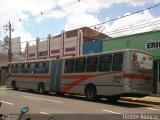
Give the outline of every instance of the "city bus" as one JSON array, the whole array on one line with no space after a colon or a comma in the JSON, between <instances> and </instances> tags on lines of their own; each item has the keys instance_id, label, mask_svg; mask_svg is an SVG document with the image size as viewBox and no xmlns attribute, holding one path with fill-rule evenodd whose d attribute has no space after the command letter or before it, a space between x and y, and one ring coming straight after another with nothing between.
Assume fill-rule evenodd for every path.
<instances>
[{"instance_id":1,"label":"city bus","mask_svg":"<svg viewBox=\"0 0 160 120\"><path fill-rule=\"evenodd\" d=\"M152 93L153 73L153 59L151 55L145 52L140 50L130 49L124 49L126 50L121 50L99 53L86 55L82 56L66 58L55 59L35 60L31 61L15 62L9 63L9 74L8 78L6 82L8 86L13 88L14 90L18 90L19 88L33 90L37 90L40 94L44 94L46 92L52 92L64 94L72 94L85 95L89 101L93 101L103 97L107 98L108 101L117 101L121 97L126 96L130 96L143 97Z\"/></svg>"}]
</instances>

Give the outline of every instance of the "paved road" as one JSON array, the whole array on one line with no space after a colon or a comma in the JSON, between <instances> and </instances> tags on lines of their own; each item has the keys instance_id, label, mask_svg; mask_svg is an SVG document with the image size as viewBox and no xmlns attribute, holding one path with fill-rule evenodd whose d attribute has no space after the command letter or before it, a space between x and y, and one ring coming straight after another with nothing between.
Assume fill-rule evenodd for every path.
<instances>
[{"instance_id":1,"label":"paved road","mask_svg":"<svg viewBox=\"0 0 160 120\"><path fill-rule=\"evenodd\" d=\"M125 114L158 114L160 113L160 106L155 105L151 105L134 103L119 101L118 102L113 104L109 103L108 104L106 100L102 100L98 102L89 102L84 99L86 98L81 97L65 95L66 96L57 96L53 94L45 95L40 95L35 92L28 92L23 90L17 91L13 91L12 89L1 86L3 87L0 87L0 100L2 103L2 105L0 109L0 113L4 113L2 114L8 113L17 114L19 113L21 108L27 105L30 109L28 114L37 114L46 115L55 114L60 118L65 118L65 120L68 120L66 119L71 117L70 116L72 113L72 117L77 117L82 119L84 116L91 117L97 119L104 119L108 114L108 117L112 117L118 115L120 115L124 117ZM160 119L160 115L159 114L159 119ZM64 115L59 115L62 114Z\"/></svg>"}]
</instances>

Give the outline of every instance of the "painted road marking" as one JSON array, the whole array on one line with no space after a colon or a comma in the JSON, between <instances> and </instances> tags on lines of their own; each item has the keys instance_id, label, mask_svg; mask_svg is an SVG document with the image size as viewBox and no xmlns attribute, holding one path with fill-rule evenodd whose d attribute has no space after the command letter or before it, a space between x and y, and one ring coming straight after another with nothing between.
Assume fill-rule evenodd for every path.
<instances>
[{"instance_id":1,"label":"painted road marking","mask_svg":"<svg viewBox=\"0 0 160 120\"><path fill-rule=\"evenodd\" d=\"M107 112L115 114L122 114L120 113L108 110L104 109L106 110L102 110L103 112Z\"/></svg>"},{"instance_id":2,"label":"painted road marking","mask_svg":"<svg viewBox=\"0 0 160 120\"><path fill-rule=\"evenodd\" d=\"M7 92L5 92L0 92L0 94L3 94Z\"/></svg>"},{"instance_id":3,"label":"painted road marking","mask_svg":"<svg viewBox=\"0 0 160 120\"><path fill-rule=\"evenodd\" d=\"M1 86L1 88L6 88L8 86Z\"/></svg>"},{"instance_id":4,"label":"painted road marking","mask_svg":"<svg viewBox=\"0 0 160 120\"><path fill-rule=\"evenodd\" d=\"M3 101L0 102L10 105L14 105L14 104L9 102Z\"/></svg>"},{"instance_id":5,"label":"painted road marking","mask_svg":"<svg viewBox=\"0 0 160 120\"><path fill-rule=\"evenodd\" d=\"M41 114L50 115L48 113L44 112L40 112Z\"/></svg>"},{"instance_id":6,"label":"painted road marking","mask_svg":"<svg viewBox=\"0 0 160 120\"><path fill-rule=\"evenodd\" d=\"M149 108L145 108L147 109L156 111L160 111L160 109Z\"/></svg>"},{"instance_id":7,"label":"painted road marking","mask_svg":"<svg viewBox=\"0 0 160 120\"><path fill-rule=\"evenodd\" d=\"M63 103L64 102L53 100L47 99L35 97L30 96L26 96L22 95L24 97L34 99L42 100L46 101L59 103Z\"/></svg>"},{"instance_id":8,"label":"painted road marking","mask_svg":"<svg viewBox=\"0 0 160 120\"><path fill-rule=\"evenodd\" d=\"M2 88L4 87L0 88L0 90L5 90L7 88Z\"/></svg>"}]
</instances>

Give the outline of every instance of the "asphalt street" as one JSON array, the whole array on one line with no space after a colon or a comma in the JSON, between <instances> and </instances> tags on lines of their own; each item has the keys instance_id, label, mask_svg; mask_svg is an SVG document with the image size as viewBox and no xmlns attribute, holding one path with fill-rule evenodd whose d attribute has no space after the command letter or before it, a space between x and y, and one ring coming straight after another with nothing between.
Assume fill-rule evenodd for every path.
<instances>
[{"instance_id":1,"label":"asphalt street","mask_svg":"<svg viewBox=\"0 0 160 120\"><path fill-rule=\"evenodd\" d=\"M62 96L58 96L52 93L50 94L45 95L41 95L35 92L31 92L23 90L15 91L11 89L4 86L3 86L1 87L0 88L0 101L2 102L2 106L0 108L0 113L3 114L19 114L21 108L27 106L29 107L29 112L26 114L37 116L41 115L41 119L43 119L43 115L45 117L51 115L57 116L56 117L56 118L68 120L66 119L73 119L78 118L82 120L84 119L88 119L92 118L93 120L96 119L101 119L110 118L114 119L114 116L116 119L116 116L121 119L123 119L128 118L123 116L128 115L133 115L135 114L140 115L157 114L160 120L160 106L156 105L152 105L144 104L129 102L119 101L116 103L109 103L104 99L101 100L97 102L92 102L86 101L84 97L78 96L72 96L68 95Z\"/></svg>"}]
</instances>

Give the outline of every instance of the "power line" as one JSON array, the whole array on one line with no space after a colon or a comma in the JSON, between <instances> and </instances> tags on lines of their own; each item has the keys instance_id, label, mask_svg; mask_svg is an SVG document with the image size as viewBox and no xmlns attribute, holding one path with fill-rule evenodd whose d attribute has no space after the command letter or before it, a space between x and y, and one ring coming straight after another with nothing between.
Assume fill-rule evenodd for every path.
<instances>
[{"instance_id":1,"label":"power line","mask_svg":"<svg viewBox=\"0 0 160 120\"><path fill-rule=\"evenodd\" d=\"M151 26L153 26L155 23L160 24L160 23L156 23L159 22L160 22L160 20L156 20L156 21L144 23L142 24L131 26L119 29L117 29L113 31L109 32L106 32L107 35L112 35L125 32L128 31L135 30L136 29L143 28Z\"/></svg>"},{"instance_id":2,"label":"power line","mask_svg":"<svg viewBox=\"0 0 160 120\"><path fill-rule=\"evenodd\" d=\"M82 1L83 0L73 0L73 1L66 3L62 6L59 5L61 8L62 9L66 8L75 4ZM33 19L33 18L42 16L48 14L48 13L53 11L51 8L50 10L42 11L40 11L38 15L30 16L29 19ZM17 20L21 22L24 20L20 18Z\"/></svg>"},{"instance_id":3,"label":"power line","mask_svg":"<svg viewBox=\"0 0 160 120\"><path fill-rule=\"evenodd\" d=\"M143 11L147 10L160 6L160 4L156 4L158 5L155 5L151 7L141 10L138 11L130 14L128 15L122 16L118 18L113 19L102 23L96 25L104 24L108 22L114 21L119 19L133 15ZM96 26L95 24L94 26ZM91 25L90 27L92 27Z\"/></svg>"},{"instance_id":4,"label":"power line","mask_svg":"<svg viewBox=\"0 0 160 120\"><path fill-rule=\"evenodd\" d=\"M136 30L139 29L152 26L155 25L159 25L160 23L156 23L159 22L160 22L160 20L156 20L156 21L149 22L137 25L128 27L122 29L118 29L112 32L110 32L106 35L111 35L121 33L128 31ZM14 44L25 43L27 42L14 42L16 43L11 43ZM29 43L32 42L36 42L36 40L35 40L26 41ZM66 41L68 42L65 42L65 44L69 44L73 42L70 41ZM59 46L58 45L62 43L57 43L53 45ZM39 39L41 40L46 39L47 41L47 38L42 38L44 39Z\"/></svg>"},{"instance_id":5,"label":"power line","mask_svg":"<svg viewBox=\"0 0 160 120\"><path fill-rule=\"evenodd\" d=\"M159 7L160 6L160 2L159 4L157 4L153 6L146 8L145 9L134 12L127 15L126 15L112 19L112 20L105 21L101 23L90 26L88 27L93 27L103 24L115 21L116 20L117 20L130 16L144 11L152 9L156 7Z\"/></svg>"}]
</instances>

